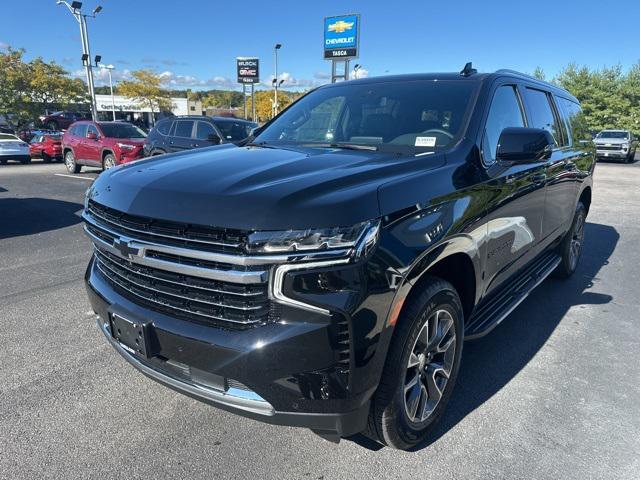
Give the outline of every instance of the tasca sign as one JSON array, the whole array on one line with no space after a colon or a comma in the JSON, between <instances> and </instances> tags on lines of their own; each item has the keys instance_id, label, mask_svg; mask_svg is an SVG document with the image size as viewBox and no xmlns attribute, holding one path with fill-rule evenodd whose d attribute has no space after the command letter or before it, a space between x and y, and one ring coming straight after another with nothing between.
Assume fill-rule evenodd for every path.
<instances>
[{"instance_id":1,"label":"tasca sign","mask_svg":"<svg viewBox=\"0 0 640 480\"><path fill-rule=\"evenodd\" d=\"M259 59L252 57L237 57L237 83L248 84L259 83Z\"/></svg>"},{"instance_id":2,"label":"tasca sign","mask_svg":"<svg viewBox=\"0 0 640 480\"><path fill-rule=\"evenodd\" d=\"M360 24L360 16L356 14L345 15L332 17L326 17L324 20L324 59L341 58L354 58L358 56L358 51Z\"/></svg>"}]
</instances>

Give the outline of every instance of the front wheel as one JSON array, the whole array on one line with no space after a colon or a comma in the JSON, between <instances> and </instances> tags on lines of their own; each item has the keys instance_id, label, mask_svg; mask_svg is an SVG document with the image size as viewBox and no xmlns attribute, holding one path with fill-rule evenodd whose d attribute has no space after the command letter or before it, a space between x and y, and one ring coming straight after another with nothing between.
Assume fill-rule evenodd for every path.
<instances>
[{"instance_id":1,"label":"front wheel","mask_svg":"<svg viewBox=\"0 0 640 480\"><path fill-rule=\"evenodd\" d=\"M582 202L578 202L571 227L565 236L562 242L559 246L559 252L562 260L554 272L554 276L561 278L569 278L576 270L580 260L584 241L586 217L586 209Z\"/></svg>"},{"instance_id":2,"label":"front wheel","mask_svg":"<svg viewBox=\"0 0 640 480\"><path fill-rule=\"evenodd\" d=\"M400 316L388 355L381 381L372 403L366 435L390 447L406 450L424 441L433 427L441 417L450 398L460 368L463 340L463 311L458 294L450 283L435 277L425 279L423 291L407 305Z\"/></svg>"},{"instance_id":3,"label":"front wheel","mask_svg":"<svg viewBox=\"0 0 640 480\"><path fill-rule=\"evenodd\" d=\"M116 166L116 160L114 155L112 154L106 154L103 160L103 171L107 170Z\"/></svg>"},{"instance_id":4,"label":"front wheel","mask_svg":"<svg viewBox=\"0 0 640 480\"><path fill-rule=\"evenodd\" d=\"M69 173L71 173L75 174L80 173L82 167L75 162L75 158L73 152L70 150L65 153L64 158L64 162L67 169Z\"/></svg>"},{"instance_id":5,"label":"front wheel","mask_svg":"<svg viewBox=\"0 0 640 480\"><path fill-rule=\"evenodd\" d=\"M43 162L47 163L51 163L52 161L52 157L50 157L47 153L43 152L42 151L41 157L42 155Z\"/></svg>"}]
</instances>

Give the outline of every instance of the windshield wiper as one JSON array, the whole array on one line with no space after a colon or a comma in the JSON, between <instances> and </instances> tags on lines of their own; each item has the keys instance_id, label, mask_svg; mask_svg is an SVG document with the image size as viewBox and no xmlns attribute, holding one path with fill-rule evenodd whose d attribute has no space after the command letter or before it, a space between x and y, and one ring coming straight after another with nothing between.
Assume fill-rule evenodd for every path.
<instances>
[{"instance_id":1,"label":"windshield wiper","mask_svg":"<svg viewBox=\"0 0 640 480\"><path fill-rule=\"evenodd\" d=\"M307 145L312 147L327 148L332 148L350 150L357 150L378 151L378 147L373 145L354 144L346 143L312 143Z\"/></svg>"}]
</instances>

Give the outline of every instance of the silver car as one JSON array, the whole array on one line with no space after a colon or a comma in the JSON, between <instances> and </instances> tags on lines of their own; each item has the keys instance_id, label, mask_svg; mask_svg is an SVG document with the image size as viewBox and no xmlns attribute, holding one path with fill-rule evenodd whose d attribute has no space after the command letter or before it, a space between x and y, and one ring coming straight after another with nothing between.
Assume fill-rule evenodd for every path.
<instances>
[{"instance_id":1,"label":"silver car","mask_svg":"<svg viewBox=\"0 0 640 480\"><path fill-rule=\"evenodd\" d=\"M31 160L29 152L29 145L13 134L0 133L0 164L6 164L8 160L14 160L19 161L24 164L29 163Z\"/></svg>"},{"instance_id":2,"label":"silver car","mask_svg":"<svg viewBox=\"0 0 640 480\"><path fill-rule=\"evenodd\" d=\"M633 162L635 155L638 141L630 131L626 130L604 130L597 134L594 140L596 147L596 151L598 159L606 158L619 159L629 163Z\"/></svg>"}]
</instances>

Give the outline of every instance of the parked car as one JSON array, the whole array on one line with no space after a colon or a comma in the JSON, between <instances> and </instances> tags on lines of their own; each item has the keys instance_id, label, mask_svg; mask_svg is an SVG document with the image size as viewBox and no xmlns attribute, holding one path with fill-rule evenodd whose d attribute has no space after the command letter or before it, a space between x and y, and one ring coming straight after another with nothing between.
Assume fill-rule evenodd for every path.
<instances>
[{"instance_id":1,"label":"parked car","mask_svg":"<svg viewBox=\"0 0 640 480\"><path fill-rule=\"evenodd\" d=\"M89 166L100 167L105 170L115 166L142 158L143 154L142 148L146 134L137 127L129 123L120 121L106 122L79 121L73 124L64 134L62 140L62 148L65 165L70 173L79 173L83 165Z\"/></svg>"},{"instance_id":2,"label":"parked car","mask_svg":"<svg viewBox=\"0 0 640 480\"><path fill-rule=\"evenodd\" d=\"M29 153L31 158L42 158L44 162L61 161L62 159L62 132L44 132L34 134L29 144Z\"/></svg>"},{"instance_id":3,"label":"parked car","mask_svg":"<svg viewBox=\"0 0 640 480\"><path fill-rule=\"evenodd\" d=\"M5 164L10 160L14 160L24 164L28 163L32 160L29 154L29 145L21 140L15 135L4 133L0 133L0 164Z\"/></svg>"},{"instance_id":4,"label":"parked car","mask_svg":"<svg viewBox=\"0 0 640 480\"><path fill-rule=\"evenodd\" d=\"M99 327L110 344L132 365L154 380L202 401L264 422L305 427L333 441L360 431L386 445L406 450L423 441L446 409L460 368L464 341L489 333L552 272L565 279L578 269L592 195L595 158L578 100L562 88L510 70L480 75L468 66L459 74L427 74L369 78L321 86L297 101L242 144L158 158L101 175L88 191L83 215L86 231L96 247L86 274L87 290ZM510 338L510 349L527 335Z\"/></svg>"},{"instance_id":5,"label":"parked car","mask_svg":"<svg viewBox=\"0 0 640 480\"><path fill-rule=\"evenodd\" d=\"M605 158L610 159L620 159L625 162L630 163L634 161L635 155L637 149L638 141L631 131L625 130L603 130L597 134L594 140L596 147L597 159Z\"/></svg>"},{"instance_id":6,"label":"parked car","mask_svg":"<svg viewBox=\"0 0 640 480\"><path fill-rule=\"evenodd\" d=\"M145 143L144 150L146 156L152 156L227 143L239 143L248 137L252 129L258 126L256 123L233 118L221 117L193 116L177 116L160 120L150 132Z\"/></svg>"},{"instance_id":7,"label":"parked car","mask_svg":"<svg viewBox=\"0 0 640 480\"><path fill-rule=\"evenodd\" d=\"M82 120L91 120L91 115L84 112L79 112L60 111L47 115L39 116L40 123L46 128L50 130L65 130L74 122Z\"/></svg>"}]
</instances>

